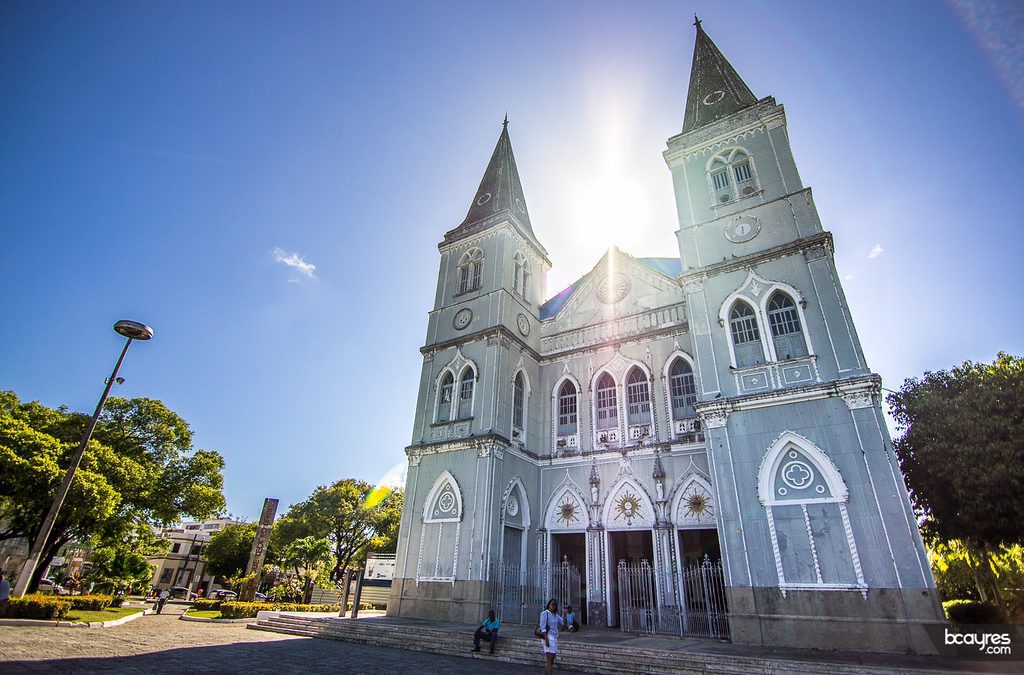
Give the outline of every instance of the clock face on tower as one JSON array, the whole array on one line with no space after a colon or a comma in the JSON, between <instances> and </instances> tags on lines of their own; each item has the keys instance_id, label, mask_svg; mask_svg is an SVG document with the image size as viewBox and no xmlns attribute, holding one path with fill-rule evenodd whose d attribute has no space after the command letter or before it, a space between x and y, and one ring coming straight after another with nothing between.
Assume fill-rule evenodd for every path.
<instances>
[{"instance_id":1,"label":"clock face on tower","mask_svg":"<svg viewBox=\"0 0 1024 675\"><path fill-rule=\"evenodd\" d=\"M528 336L530 332L530 323L527 316L524 314L520 313L517 318L517 326L520 332L524 336Z\"/></svg>"},{"instance_id":2,"label":"clock face on tower","mask_svg":"<svg viewBox=\"0 0 1024 675\"><path fill-rule=\"evenodd\" d=\"M463 330L470 324L473 315L471 310L468 308L463 308L456 313L453 322L453 327L458 330Z\"/></svg>"}]
</instances>

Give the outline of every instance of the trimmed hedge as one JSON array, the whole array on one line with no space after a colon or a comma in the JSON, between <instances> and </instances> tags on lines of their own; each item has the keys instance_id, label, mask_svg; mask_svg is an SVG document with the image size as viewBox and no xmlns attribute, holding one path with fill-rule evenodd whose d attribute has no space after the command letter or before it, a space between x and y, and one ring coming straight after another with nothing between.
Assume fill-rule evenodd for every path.
<instances>
[{"instance_id":1,"label":"trimmed hedge","mask_svg":"<svg viewBox=\"0 0 1024 675\"><path fill-rule=\"evenodd\" d=\"M221 617L226 619L245 618L254 618L259 611L279 611L340 613L340 605L284 603L246 602L232 602L224 602L220 605ZM205 606L201 609L212 609ZM194 603L193 607L200 609Z\"/></svg>"},{"instance_id":2,"label":"trimmed hedge","mask_svg":"<svg viewBox=\"0 0 1024 675\"><path fill-rule=\"evenodd\" d=\"M63 620L71 609L71 602L54 596L40 595L29 595L22 598L11 598L8 603L4 618L17 618L47 620Z\"/></svg>"},{"instance_id":3,"label":"trimmed hedge","mask_svg":"<svg viewBox=\"0 0 1024 675\"><path fill-rule=\"evenodd\" d=\"M210 611L219 610L224 601L216 599L206 598L200 598L192 601L192 609L197 610Z\"/></svg>"},{"instance_id":4,"label":"trimmed hedge","mask_svg":"<svg viewBox=\"0 0 1024 675\"><path fill-rule=\"evenodd\" d=\"M67 596L71 604L71 609L75 610L92 611L100 611L112 605L113 600L113 596L107 595L82 595L80 596Z\"/></svg>"},{"instance_id":5,"label":"trimmed hedge","mask_svg":"<svg viewBox=\"0 0 1024 675\"><path fill-rule=\"evenodd\" d=\"M992 603L972 600L952 600L942 604L948 620L958 624L994 624L1006 622L1006 617L1001 608Z\"/></svg>"}]
</instances>

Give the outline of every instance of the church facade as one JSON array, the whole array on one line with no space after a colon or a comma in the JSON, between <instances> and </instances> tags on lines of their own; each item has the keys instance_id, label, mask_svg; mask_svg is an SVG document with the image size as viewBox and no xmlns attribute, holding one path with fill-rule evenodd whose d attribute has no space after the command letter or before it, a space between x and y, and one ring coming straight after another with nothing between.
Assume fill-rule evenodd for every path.
<instances>
[{"instance_id":1,"label":"church facade","mask_svg":"<svg viewBox=\"0 0 1024 675\"><path fill-rule=\"evenodd\" d=\"M739 643L922 652L932 651L922 625L942 621L941 604L881 410L880 379L867 365L833 260L833 238L821 225L810 190L803 185L790 149L784 109L771 97L757 99L698 23L683 130L669 139L664 154L674 185L679 221L677 258L636 258L612 248L587 275L545 302L545 274L552 265L532 226L506 124L464 221L443 236L434 306L429 315L414 425L390 614L475 623L498 603L504 620L534 620L548 596L575 602L586 623L650 631L725 636Z\"/></svg>"}]
</instances>

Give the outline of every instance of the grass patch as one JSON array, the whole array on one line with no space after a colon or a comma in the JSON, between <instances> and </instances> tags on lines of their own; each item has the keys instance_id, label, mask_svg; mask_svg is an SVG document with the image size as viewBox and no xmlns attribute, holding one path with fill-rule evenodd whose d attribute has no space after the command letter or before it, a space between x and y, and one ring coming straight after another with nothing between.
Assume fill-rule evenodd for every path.
<instances>
[{"instance_id":1,"label":"grass patch","mask_svg":"<svg viewBox=\"0 0 1024 675\"><path fill-rule=\"evenodd\" d=\"M216 619L221 618L221 614L220 610L187 610L187 615L191 617Z\"/></svg>"},{"instance_id":2,"label":"grass patch","mask_svg":"<svg viewBox=\"0 0 1024 675\"><path fill-rule=\"evenodd\" d=\"M143 608L135 607L123 607L119 608L108 608L101 610L70 610L64 620L78 622L99 622L110 621L141 612Z\"/></svg>"}]
</instances>

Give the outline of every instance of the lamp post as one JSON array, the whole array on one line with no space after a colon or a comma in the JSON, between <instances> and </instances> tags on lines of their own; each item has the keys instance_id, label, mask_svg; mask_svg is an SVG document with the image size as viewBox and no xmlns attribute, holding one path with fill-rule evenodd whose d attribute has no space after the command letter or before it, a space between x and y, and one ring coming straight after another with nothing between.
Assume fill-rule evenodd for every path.
<instances>
[{"instance_id":1,"label":"lamp post","mask_svg":"<svg viewBox=\"0 0 1024 675\"><path fill-rule=\"evenodd\" d=\"M84 453L114 382L123 383L123 378L117 378L118 371L133 340L150 340L154 334L153 329L143 323L127 320L122 320L115 323L114 330L119 334L126 337L126 341L110 377L105 382L104 390L81 442L72 459L62 483L46 517L34 541L28 557L25 562L18 577L14 590L15 597L23 597L35 572L60 510L68 493L76 472L82 460Z\"/></svg>"}]
</instances>

